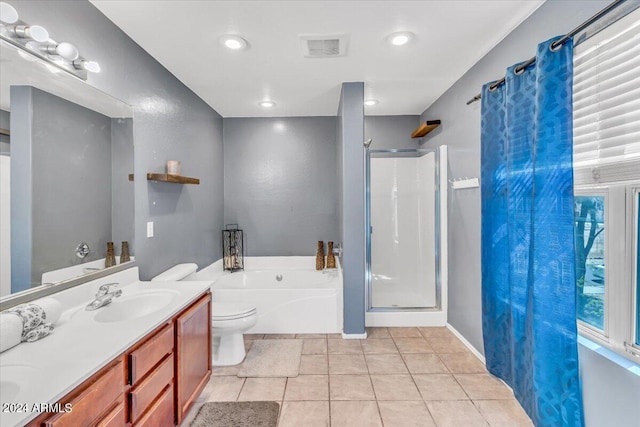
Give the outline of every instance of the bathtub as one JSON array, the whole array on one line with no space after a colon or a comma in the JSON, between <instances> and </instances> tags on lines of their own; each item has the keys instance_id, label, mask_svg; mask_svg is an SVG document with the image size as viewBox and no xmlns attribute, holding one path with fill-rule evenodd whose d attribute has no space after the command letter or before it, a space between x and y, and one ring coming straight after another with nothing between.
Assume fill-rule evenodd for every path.
<instances>
[{"instance_id":1,"label":"bathtub","mask_svg":"<svg viewBox=\"0 0 640 427\"><path fill-rule=\"evenodd\" d=\"M222 262L218 261L199 271L194 280L214 280L211 288L214 302L242 302L256 307L258 315L258 323L246 333L336 333L342 332L342 272L340 266L335 270L321 272L315 270L315 257L245 257L245 271L231 273L222 271Z\"/></svg>"}]
</instances>

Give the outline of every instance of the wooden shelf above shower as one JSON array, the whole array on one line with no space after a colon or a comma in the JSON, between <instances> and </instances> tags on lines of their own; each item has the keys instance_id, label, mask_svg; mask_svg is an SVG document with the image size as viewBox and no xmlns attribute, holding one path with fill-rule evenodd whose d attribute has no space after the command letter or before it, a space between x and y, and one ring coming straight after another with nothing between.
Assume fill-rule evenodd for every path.
<instances>
[{"instance_id":1,"label":"wooden shelf above shower","mask_svg":"<svg viewBox=\"0 0 640 427\"><path fill-rule=\"evenodd\" d=\"M441 124L441 120L430 120L432 121L427 121L423 123L416 129L415 129L411 135L412 138L419 138L423 137L436 128Z\"/></svg>"},{"instance_id":2,"label":"wooden shelf above shower","mask_svg":"<svg viewBox=\"0 0 640 427\"><path fill-rule=\"evenodd\" d=\"M196 185L200 184L200 180L196 178L193 178L180 175L167 174L147 173L147 180L154 181L173 183L184 184L196 184Z\"/></svg>"}]
</instances>

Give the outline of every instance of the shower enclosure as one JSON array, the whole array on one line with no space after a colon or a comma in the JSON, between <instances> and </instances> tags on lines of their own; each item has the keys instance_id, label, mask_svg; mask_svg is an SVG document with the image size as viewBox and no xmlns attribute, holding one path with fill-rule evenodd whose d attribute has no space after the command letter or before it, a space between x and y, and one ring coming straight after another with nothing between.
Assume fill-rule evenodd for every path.
<instances>
[{"instance_id":1,"label":"shower enclosure","mask_svg":"<svg viewBox=\"0 0 640 427\"><path fill-rule=\"evenodd\" d=\"M444 324L446 302L446 258L446 193L447 187L446 146L436 149L366 149L366 173L367 281L367 326L401 326L405 324L432 326Z\"/></svg>"}]
</instances>

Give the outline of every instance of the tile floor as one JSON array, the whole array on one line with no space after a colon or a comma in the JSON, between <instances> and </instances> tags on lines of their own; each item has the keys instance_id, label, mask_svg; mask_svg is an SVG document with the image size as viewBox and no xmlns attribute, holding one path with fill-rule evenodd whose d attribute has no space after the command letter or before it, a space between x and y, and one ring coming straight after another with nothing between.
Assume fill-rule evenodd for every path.
<instances>
[{"instance_id":1,"label":"tile floor","mask_svg":"<svg viewBox=\"0 0 640 427\"><path fill-rule=\"evenodd\" d=\"M447 328L367 328L368 336L367 340L343 340L339 334L267 335L245 335L245 344L248 351L255 340L266 339L304 339L299 377L295 378L237 378L240 365L214 369L211 380L182 425L189 426L202 403L212 401L277 401L280 405L279 427L309 427L322 426L343 427L370 426L403 427L407 426L468 427L477 426L516 427L533 425L507 387L486 371L482 363Z\"/></svg>"}]
</instances>

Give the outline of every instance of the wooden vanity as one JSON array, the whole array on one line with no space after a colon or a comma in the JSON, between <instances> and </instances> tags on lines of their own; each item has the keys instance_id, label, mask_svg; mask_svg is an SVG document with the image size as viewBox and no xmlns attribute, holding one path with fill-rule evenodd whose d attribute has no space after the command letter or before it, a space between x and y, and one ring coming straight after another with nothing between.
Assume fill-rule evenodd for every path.
<instances>
[{"instance_id":1,"label":"wooden vanity","mask_svg":"<svg viewBox=\"0 0 640 427\"><path fill-rule=\"evenodd\" d=\"M127 426L141 426L158 427L179 425L207 383L211 375L211 293L207 292L170 319L159 326L57 402L59 412L45 412L26 425L33 426L61 427L98 426L104 427ZM71 411L65 413L65 404L71 404ZM76 357L83 357L80 351Z\"/></svg>"}]
</instances>

